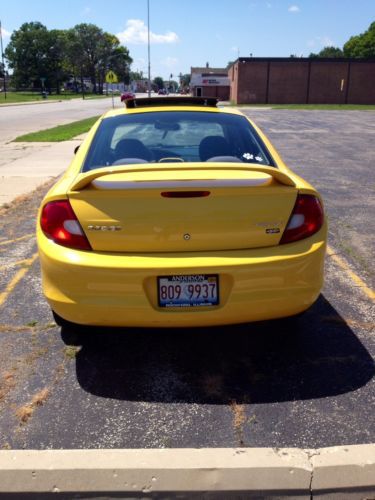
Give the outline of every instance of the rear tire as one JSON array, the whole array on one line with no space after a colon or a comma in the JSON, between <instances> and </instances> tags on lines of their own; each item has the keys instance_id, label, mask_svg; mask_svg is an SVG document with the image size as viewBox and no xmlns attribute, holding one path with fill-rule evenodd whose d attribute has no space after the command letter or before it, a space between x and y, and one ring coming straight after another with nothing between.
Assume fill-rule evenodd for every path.
<instances>
[{"instance_id":1,"label":"rear tire","mask_svg":"<svg viewBox=\"0 0 375 500\"><path fill-rule=\"evenodd\" d=\"M72 323L58 315L55 311L52 310L52 313L54 320L58 326L62 327L71 326L74 324Z\"/></svg>"},{"instance_id":2,"label":"rear tire","mask_svg":"<svg viewBox=\"0 0 375 500\"><path fill-rule=\"evenodd\" d=\"M60 316L54 311L52 310L53 317L57 325L61 327L61 337L63 341L66 345L78 346L82 345L83 341L83 332L84 326L79 325L66 320Z\"/></svg>"}]
</instances>

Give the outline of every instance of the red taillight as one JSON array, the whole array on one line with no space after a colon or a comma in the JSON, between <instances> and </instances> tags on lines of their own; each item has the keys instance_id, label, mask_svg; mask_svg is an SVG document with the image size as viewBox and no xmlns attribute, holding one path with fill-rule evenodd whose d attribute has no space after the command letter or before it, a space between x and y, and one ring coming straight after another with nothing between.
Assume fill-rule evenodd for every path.
<instances>
[{"instance_id":1,"label":"red taillight","mask_svg":"<svg viewBox=\"0 0 375 500\"><path fill-rule=\"evenodd\" d=\"M283 235L280 242L282 244L293 242L306 238L316 233L322 227L324 220L324 215L322 206L318 198L312 195L301 194L297 196L294 208Z\"/></svg>"},{"instance_id":2,"label":"red taillight","mask_svg":"<svg viewBox=\"0 0 375 500\"><path fill-rule=\"evenodd\" d=\"M42 211L41 218L41 227L45 235L56 243L63 246L76 249L87 250L91 250L91 247L68 200L51 201L45 205Z\"/></svg>"}]
</instances>

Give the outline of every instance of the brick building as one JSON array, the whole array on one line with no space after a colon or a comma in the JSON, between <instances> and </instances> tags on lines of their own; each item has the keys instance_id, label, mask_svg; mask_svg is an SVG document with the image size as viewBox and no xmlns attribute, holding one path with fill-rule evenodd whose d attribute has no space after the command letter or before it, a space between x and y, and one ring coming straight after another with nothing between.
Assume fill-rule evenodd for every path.
<instances>
[{"instance_id":1,"label":"brick building","mask_svg":"<svg viewBox=\"0 0 375 500\"><path fill-rule=\"evenodd\" d=\"M315 104L375 104L375 60L336 58L239 58L230 66L228 73L230 84L230 99L237 104L249 103L254 104L302 104L306 103Z\"/></svg>"}]
</instances>

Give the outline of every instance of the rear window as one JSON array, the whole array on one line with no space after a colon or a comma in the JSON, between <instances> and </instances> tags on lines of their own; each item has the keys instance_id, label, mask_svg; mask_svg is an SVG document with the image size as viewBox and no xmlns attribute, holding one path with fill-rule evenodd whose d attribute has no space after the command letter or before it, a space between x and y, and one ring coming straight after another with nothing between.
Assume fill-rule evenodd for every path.
<instances>
[{"instance_id":1,"label":"rear window","mask_svg":"<svg viewBox=\"0 0 375 500\"><path fill-rule=\"evenodd\" d=\"M268 166L274 166L272 159L261 139L246 118L242 116L213 112L169 111L134 113L104 119L98 129L89 150L82 171L87 171L105 166L140 163L167 162L234 162L253 163Z\"/></svg>"}]
</instances>

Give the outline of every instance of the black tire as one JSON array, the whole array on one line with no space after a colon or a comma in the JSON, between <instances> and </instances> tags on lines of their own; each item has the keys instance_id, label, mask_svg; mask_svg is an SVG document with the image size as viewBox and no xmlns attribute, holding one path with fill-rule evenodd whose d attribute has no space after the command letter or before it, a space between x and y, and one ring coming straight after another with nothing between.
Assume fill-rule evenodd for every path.
<instances>
[{"instance_id":1,"label":"black tire","mask_svg":"<svg viewBox=\"0 0 375 500\"><path fill-rule=\"evenodd\" d=\"M84 331L85 327L71 322L59 316L56 312L52 310L53 317L57 325L61 327L61 337L64 343L67 345L79 346L82 345L84 338Z\"/></svg>"},{"instance_id":2,"label":"black tire","mask_svg":"<svg viewBox=\"0 0 375 500\"><path fill-rule=\"evenodd\" d=\"M58 315L55 311L52 310L52 313L54 320L58 326L63 327L64 327L72 325L74 324L72 323Z\"/></svg>"}]
</instances>

